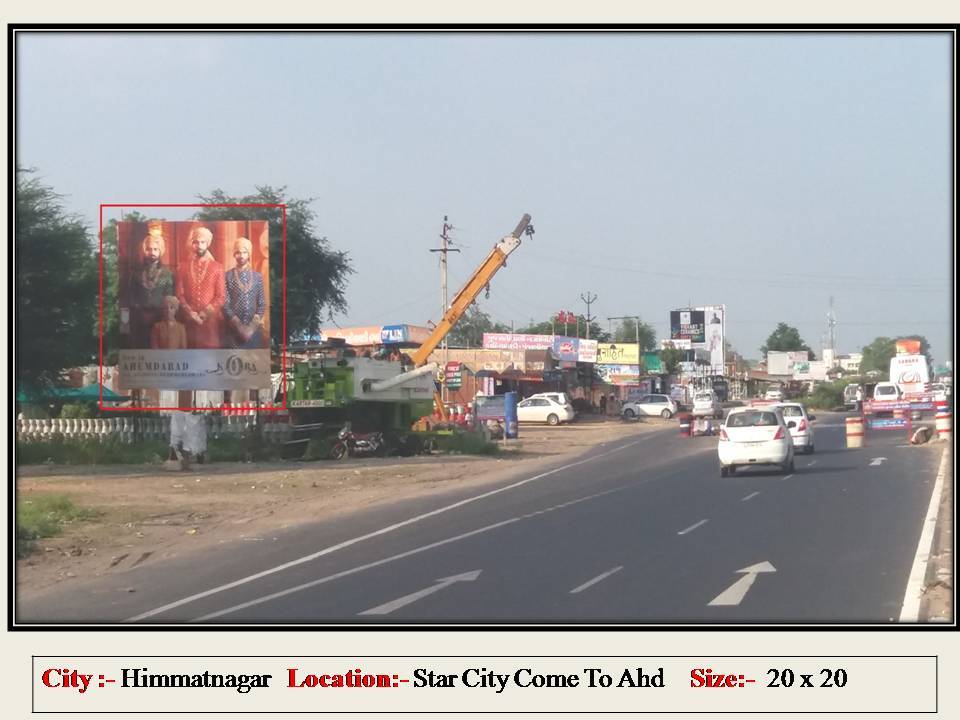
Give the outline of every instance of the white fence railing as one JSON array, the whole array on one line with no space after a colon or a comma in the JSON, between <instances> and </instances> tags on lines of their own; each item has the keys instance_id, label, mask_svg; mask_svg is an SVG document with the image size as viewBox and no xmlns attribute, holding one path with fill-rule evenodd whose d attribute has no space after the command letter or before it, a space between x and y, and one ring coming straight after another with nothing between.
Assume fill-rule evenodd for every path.
<instances>
[{"instance_id":1,"label":"white fence railing","mask_svg":"<svg viewBox=\"0 0 960 720\"><path fill-rule=\"evenodd\" d=\"M121 442L132 442L138 432L143 439L154 440L165 440L169 438L170 426L170 416L163 417L76 419L22 419L17 421L17 440L23 442L43 442L58 438L74 440L119 438ZM255 431L257 418L249 415L207 415L208 438L247 434ZM290 425L285 422L276 422L272 415L261 416L262 437L269 442L283 442L290 436Z\"/></svg>"}]
</instances>

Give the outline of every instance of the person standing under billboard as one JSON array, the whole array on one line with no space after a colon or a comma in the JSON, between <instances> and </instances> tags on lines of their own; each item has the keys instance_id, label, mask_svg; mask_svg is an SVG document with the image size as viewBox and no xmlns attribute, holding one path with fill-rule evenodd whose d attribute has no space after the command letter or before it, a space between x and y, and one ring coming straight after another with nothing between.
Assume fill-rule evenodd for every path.
<instances>
[{"instance_id":1,"label":"person standing under billboard","mask_svg":"<svg viewBox=\"0 0 960 720\"><path fill-rule=\"evenodd\" d=\"M193 254L178 270L176 281L176 295L180 302L181 313L186 325L188 347L195 349L216 349L221 347L221 310L225 301L225 284L223 268L214 258L209 249L213 236L208 228L201 226L190 231L189 242Z\"/></svg>"},{"instance_id":2,"label":"person standing under billboard","mask_svg":"<svg viewBox=\"0 0 960 720\"><path fill-rule=\"evenodd\" d=\"M165 253L165 243L162 226L159 222L148 223L148 232L141 244L141 269L130 276L130 298L133 314L131 347L141 349L150 347L150 337L153 325L164 318L164 298L174 293L174 280L172 270L162 265L162 258Z\"/></svg>"},{"instance_id":3,"label":"person standing under billboard","mask_svg":"<svg viewBox=\"0 0 960 720\"><path fill-rule=\"evenodd\" d=\"M222 310L226 320L228 344L233 347L250 349L261 348L264 344L263 323L265 312L265 299L263 275L250 267L252 248L251 240L241 236L234 243L233 250L236 266L225 274L226 300Z\"/></svg>"}]
</instances>

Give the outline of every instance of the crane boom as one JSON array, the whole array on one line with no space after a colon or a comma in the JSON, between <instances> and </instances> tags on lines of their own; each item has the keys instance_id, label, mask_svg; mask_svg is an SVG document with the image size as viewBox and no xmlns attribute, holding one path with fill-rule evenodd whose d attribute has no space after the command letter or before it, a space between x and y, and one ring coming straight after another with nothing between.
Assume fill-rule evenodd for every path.
<instances>
[{"instance_id":1,"label":"crane boom","mask_svg":"<svg viewBox=\"0 0 960 720\"><path fill-rule=\"evenodd\" d=\"M505 266L507 257L521 244L521 239L524 234L532 234L533 230L530 225L531 217L525 213L512 233L502 238L493 248L490 253L455 296L440 321L427 339L410 357L413 364L417 367L424 365L431 354L501 267ZM438 392L434 397L438 412L445 417L443 405Z\"/></svg>"}]
</instances>

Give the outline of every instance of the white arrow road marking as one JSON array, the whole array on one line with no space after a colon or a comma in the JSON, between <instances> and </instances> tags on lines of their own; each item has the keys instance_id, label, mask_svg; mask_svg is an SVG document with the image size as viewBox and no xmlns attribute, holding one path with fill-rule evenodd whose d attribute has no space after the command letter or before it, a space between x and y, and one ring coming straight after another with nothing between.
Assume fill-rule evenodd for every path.
<instances>
[{"instance_id":1,"label":"white arrow road marking","mask_svg":"<svg viewBox=\"0 0 960 720\"><path fill-rule=\"evenodd\" d=\"M759 491L755 491L744 497L741 501L747 501L760 494Z\"/></svg>"},{"instance_id":2,"label":"white arrow road marking","mask_svg":"<svg viewBox=\"0 0 960 720\"><path fill-rule=\"evenodd\" d=\"M385 615L445 588L455 583L472 581L476 580L482 571L476 570L453 576L438 579L434 585L362 612L358 615Z\"/></svg>"},{"instance_id":3,"label":"white arrow road marking","mask_svg":"<svg viewBox=\"0 0 960 720\"><path fill-rule=\"evenodd\" d=\"M877 458L873 458L869 465L872 466L879 466L881 465L883 461L887 460L887 458L883 457L875 457Z\"/></svg>"},{"instance_id":4,"label":"white arrow road marking","mask_svg":"<svg viewBox=\"0 0 960 720\"><path fill-rule=\"evenodd\" d=\"M812 466L816 464L818 460L814 460L807 463L807 466Z\"/></svg>"},{"instance_id":5,"label":"white arrow road marking","mask_svg":"<svg viewBox=\"0 0 960 720\"><path fill-rule=\"evenodd\" d=\"M570 591L570 594L575 594L580 592L616 573L623 569L623 566L617 566L584 583Z\"/></svg>"},{"instance_id":6,"label":"white arrow road marking","mask_svg":"<svg viewBox=\"0 0 960 720\"><path fill-rule=\"evenodd\" d=\"M764 561L735 572L745 574L710 602L707 606L738 606L754 582L759 573L771 573L777 571L768 561Z\"/></svg>"},{"instance_id":7,"label":"white arrow road marking","mask_svg":"<svg viewBox=\"0 0 960 720\"><path fill-rule=\"evenodd\" d=\"M684 535L707 523L709 519L704 519L681 531L678 531L677 535Z\"/></svg>"},{"instance_id":8,"label":"white arrow road marking","mask_svg":"<svg viewBox=\"0 0 960 720\"><path fill-rule=\"evenodd\" d=\"M795 475L794 474L790 474L783 477L782 480L786 480L791 478Z\"/></svg>"}]
</instances>

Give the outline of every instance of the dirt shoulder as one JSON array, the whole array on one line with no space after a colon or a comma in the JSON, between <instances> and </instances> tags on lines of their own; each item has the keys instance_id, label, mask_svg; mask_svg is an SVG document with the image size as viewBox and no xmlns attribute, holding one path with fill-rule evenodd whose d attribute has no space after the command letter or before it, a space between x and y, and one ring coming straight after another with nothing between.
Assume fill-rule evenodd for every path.
<instances>
[{"instance_id":1,"label":"dirt shoulder","mask_svg":"<svg viewBox=\"0 0 960 720\"><path fill-rule=\"evenodd\" d=\"M37 541L37 551L17 563L17 594L21 601L74 578L89 578L144 563L197 552L214 545L257 538L291 526L340 516L366 507L463 488L482 487L555 464L601 444L624 437L677 426L676 422L653 420L629 423L590 418L565 427L521 427L521 435L501 457L441 456L313 462L227 463L199 466L185 472L164 470L161 466L102 466L98 467L22 466L17 471L17 498L23 502L38 494L64 494L79 506L96 510L96 518L66 525L62 535Z\"/></svg>"}]
</instances>

